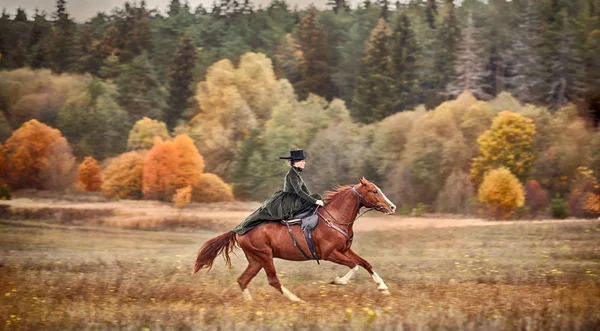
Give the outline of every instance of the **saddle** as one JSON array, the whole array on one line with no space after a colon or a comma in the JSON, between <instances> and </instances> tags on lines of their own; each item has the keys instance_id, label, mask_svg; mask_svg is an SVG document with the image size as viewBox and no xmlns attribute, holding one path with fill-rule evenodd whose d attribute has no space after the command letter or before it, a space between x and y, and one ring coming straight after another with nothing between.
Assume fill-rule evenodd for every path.
<instances>
[{"instance_id":1,"label":"saddle","mask_svg":"<svg viewBox=\"0 0 600 331\"><path fill-rule=\"evenodd\" d=\"M318 209L318 207L302 212L295 215L290 219L286 220L281 220L281 223L287 226L288 230L293 242L294 246L297 247L304 257L308 260L315 259L319 265L320 264L318 255L316 251L316 247L313 239L311 234L313 229L317 226L318 222L318 216L316 212ZM290 226L294 225L300 225L302 231L303 231L306 242L312 256L312 258L307 255L304 251L299 245L292 231Z\"/></svg>"}]
</instances>

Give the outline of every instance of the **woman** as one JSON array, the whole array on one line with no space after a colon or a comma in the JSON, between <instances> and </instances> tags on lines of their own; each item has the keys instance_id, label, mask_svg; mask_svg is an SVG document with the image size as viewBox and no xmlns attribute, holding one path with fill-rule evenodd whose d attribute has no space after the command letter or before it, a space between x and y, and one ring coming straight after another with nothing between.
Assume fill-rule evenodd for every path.
<instances>
[{"instance_id":1,"label":"woman","mask_svg":"<svg viewBox=\"0 0 600 331\"><path fill-rule=\"evenodd\" d=\"M286 173L283 189L276 192L268 199L264 202L262 206L250 215L234 229L232 231L241 235L252 229L263 221L278 221L284 219L290 219L295 215L312 209L317 206L324 206L323 198L317 194L311 194L304 182L301 174L306 164L306 159L303 150L291 150L289 156L279 156L280 159L290 160L290 170Z\"/></svg>"}]
</instances>

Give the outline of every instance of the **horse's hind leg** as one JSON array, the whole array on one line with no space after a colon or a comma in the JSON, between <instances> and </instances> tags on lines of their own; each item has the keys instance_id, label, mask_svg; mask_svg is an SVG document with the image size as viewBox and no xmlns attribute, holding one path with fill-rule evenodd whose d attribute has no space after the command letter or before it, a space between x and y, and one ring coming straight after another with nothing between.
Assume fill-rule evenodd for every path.
<instances>
[{"instance_id":1,"label":"horse's hind leg","mask_svg":"<svg viewBox=\"0 0 600 331\"><path fill-rule=\"evenodd\" d=\"M267 257L269 258L263 261L262 265L265 270L270 285L274 287L286 297L292 301L299 302L303 301L290 291L281 284L277 276L273 261L272 256Z\"/></svg>"},{"instance_id":2,"label":"horse's hind leg","mask_svg":"<svg viewBox=\"0 0 600 331\"><path fill-rule=\"evenodd\" d=\"M237 281L243 293L244 300L251 301L252 297L247 287L250 282L262 268L261 264L255 259L248 255L247 256L249 263L245 271L240 276Z\"/></svg>"},{"instance_id":3,"label":"horse's hind leg","mask_svg":"<svg viewBox=\"0 0 600 331\"><path fill-rule=\"evenodd\" d=\"M359 265L366 269L372 277L378 286L377 289L383 294L390 294L388 287L377 273L373 269L370 263L361 257L356 253L349 248L344 254L357 261Z\"/></svg>"}]
</instances>

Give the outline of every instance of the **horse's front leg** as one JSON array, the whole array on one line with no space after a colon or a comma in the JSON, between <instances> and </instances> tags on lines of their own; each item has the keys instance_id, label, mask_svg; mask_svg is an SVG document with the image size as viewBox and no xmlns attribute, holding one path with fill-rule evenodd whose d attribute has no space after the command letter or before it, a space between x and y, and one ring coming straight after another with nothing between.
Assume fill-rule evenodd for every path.
<instances>
[{"instance_id":1,"label":"horse's front leg","mask_svg":"<svg viewBox=\"0 0 600 331\"><path fill-rule=\"evenodd\" d=\"M387 286L376 272L374 272L372 267L369 262L362 258L357 254L351 250L348 250L343 253L336 251L330 254L327 258L327 260L340 264L348 266L351 270L347 274L342 277L337 277L332 283L341 285L345 285L350 279L358 270L358 266L361 266L367 270L374 280L378 285L378 290L383 294L390 294Z\"/></svg>"},{"instance_id":2,"label":"horse's front leg","mask_svg":"<svg viewBox=\"0 0 600 331\"><path fill-rule=\"evenodd\" d=\"M383 294L389 295L390 294L388 286L384 282L380 276L374 271L372 265L367 261L361 257L355 252L351 249L348 249L345 254L358 261L359 265L366 269L372 277L378 286L377 289Z\"/></svg>"}]
</instances>

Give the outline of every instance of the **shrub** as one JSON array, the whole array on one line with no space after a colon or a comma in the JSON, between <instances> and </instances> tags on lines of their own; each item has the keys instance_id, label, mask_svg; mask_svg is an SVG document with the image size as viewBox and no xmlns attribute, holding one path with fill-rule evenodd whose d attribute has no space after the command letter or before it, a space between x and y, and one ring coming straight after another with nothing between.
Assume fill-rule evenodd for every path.
<instances>
[{"instance_id":1,"label":"shrub","mask_svg":"<svg viewBox=\"0 0 600 331\"><path fill-rule=\"evenodd\" d=\"M553 198L550 205L551 213L552 217L558 219L565 219L568 217L567 208L565 201L561 197L557 195L554 199Z\"/></svg>"},{"instance_id":2,"label":"shrub","mask_svg":"<svg viewBox=\"0 0 600 331\"><path fill-rule=\"evenodd\" d=\"M147 153L144 161L142 187L143 194L145 199L149 199L165 201L170 201L177 188L175 184L176 178L175 170L177 163L177 153L172 141L163 141L159 138L156 138L154 145L151 150Z\"/></svg>"},{"instance_id":3,"label":"shrub","mask_svg":"<svg viewBox=\"0 0 600 331\"><path fill-rule=\"evenodd\" d=\"M479 201L483 204L486 213L491 216L498 219L507 219L514 213L515 209L524 205L524 191L518 179L506 168L502 168L491 170L485 175L478 194Z\"/></svg>"},{"instance_id":4,"label":"shrub","mask_svg":"<svg viewBox=\"0 0 600 331\"><path fill-rule=\"evenodd\" d=\"M104 179L102 186L103 193L110 197L129 199L140 199L142 196L142 176L144 155L135 151L122 154L111 160L103 175Z\"/></svg>"},{"instance_id":5,"label":"shrub","mask_svg":"<svg viewBox=\"0 0 600 331\"><path fill-rule=\"evenodd\" d=\"M137 121L130 131L127 145L130 150L134 150L149 149L153 147L156 136L164 140L168 140L170 137L165 123L145 117L138 121Z\"/></svg>"},{"instance_id":6,"label":"shrub","mask_svg":"<svg viewBox=\"0 0 600 331\"><path fill-rule=\"evenodd\" d=\"M175 205L176 208L181 208L190 203L192 195L192 186L186 186L186 187L178 189L177 190L173 197L173 201Z\"/></svg>"},{"instance_id":7,"label":"shrub","mask_svg":"<svg viewBox=\"0 0 600 331\"><path fill-rule=\"evenodd\" d=\"M3 185L1 186L0 187L0 200L11 200L11 194L10 190L7 185Z\"/></svg>"},{"instance_id":8,"label":"shrub","mask_svg":"<svg viewBox=\"0 0 600 331\"><path fill-rule=\"evenodd\" d=\"M232 188L216 175L208 173L205 173L200 176L200 183L193 188L192 201L197 202L207 202L230 201L234 199Z\"/></svg>"},{"instance_id":9,"label":"shrub","mask_svg":"<svg viewBox=\"0 0 600 331\"><path fill-rule=\"evenodd\" d=\"M78 178L77 180L80 188L86 191L97 191L101 190L102 186L102 175L100 166L95 158L91 157L85 157L81 164L79 165L78 170Z\"/></svg>"}]
</instances>

